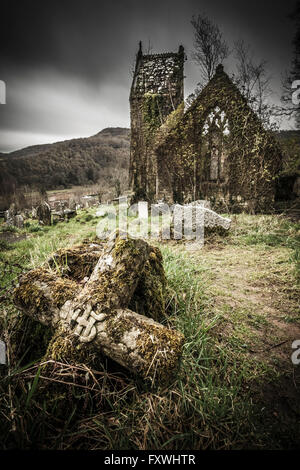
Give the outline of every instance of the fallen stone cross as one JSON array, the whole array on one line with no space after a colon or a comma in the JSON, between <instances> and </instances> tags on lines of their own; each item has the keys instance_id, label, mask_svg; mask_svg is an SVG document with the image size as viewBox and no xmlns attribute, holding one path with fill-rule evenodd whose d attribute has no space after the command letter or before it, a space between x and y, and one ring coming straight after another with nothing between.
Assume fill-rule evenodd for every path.
<instances>
[{"instance_id":1,"label":"fallen stone cross","mask_svg":"<svg viewBox=\"0 0 300 470\"><path fill-rule=\"evenodd\" d=\"M165 380L176 370L181 353L184 338L181 333L167 328L156 321L164 315L164 300L165 278L160 250L139 239L123 239L119 237L110 240L104 245L91 244L58 252L52 260L55 265L65 266L60 275L43 267L30 271L21 277L14 293L14 302L21 311L42 323L53 328L55 332L54 338L50 343L46 355L50 358L67 360L70 348L74 357L86 348L106 355L131 371L151 380ZM69 266L65 262L66 258L70 260Z\"/></svg>"}]
</instances>

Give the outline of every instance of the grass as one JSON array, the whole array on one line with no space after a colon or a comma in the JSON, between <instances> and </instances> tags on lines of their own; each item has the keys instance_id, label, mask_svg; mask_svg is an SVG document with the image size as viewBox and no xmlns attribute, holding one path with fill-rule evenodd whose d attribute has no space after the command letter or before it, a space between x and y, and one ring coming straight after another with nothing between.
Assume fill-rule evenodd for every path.
<instances>
[{"instance_id":1,"label":"grass","mask_svg":"<svg viewBox=\"0 0 300 470\"><path fill-rule=\"evenodd\" d=\"M9 292L2 302L0 336L6 338L9 354L9 367L2 370L0 386L0 434L2 449L162 449L183 450L194 449L299 448L299 395L294 384L299 386L298 369L292 366L290 359L292 340L300 338L298 303L299 289L299 226L279 216L251 216L242 214L233 217L232 229L226 237L212 233L201 250L189 252L182 243L169 242L159 243L168 280L167 304L165 324L184 332L185 342L179 373L170 384L153 389L108 359L103 360L92 370L85 366L56 363L40 364L45 346L40 340L47 334L41 325L35 325L36 336L32 337L32 323L27 319L21 319L11 302ZM95 237L94 210L80 212L75 219L36 231L34 222L18 233L28 237L0 251L1 288L10 291L17 273L39 265L58 249Z\"/></svg>"}]
</instances>

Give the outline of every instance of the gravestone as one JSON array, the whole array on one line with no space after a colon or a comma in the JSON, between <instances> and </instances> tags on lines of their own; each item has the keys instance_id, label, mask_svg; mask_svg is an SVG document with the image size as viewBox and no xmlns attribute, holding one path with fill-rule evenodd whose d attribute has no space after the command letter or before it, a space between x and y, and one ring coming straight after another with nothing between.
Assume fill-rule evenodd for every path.
<instances>
[{"instance_id":1,"label":"gravestone","mask_svg":"<svg viewBox=\"0 0 300 470\"><path fill-rule=\"evenodd\" d=\"M211 205L210 201L206 200L197 200L192 202L186 205L191 206L197 206L202 207L207 209L211 209Z\"/></svg>"},{"instance_id":2,"label":"gravestone","mask_svg":"<svg viewBox=\"0 0 300 470\"><path fill-rule=\"evenodd\" d=\"M103 246L79 247L71 252L59 252L55 259L55 265L64 264L66 259L71 259L70 268L65 275L57 276L52 270L41 268L30 271L21 277L18 285L14 292L14 302L21 311L55 330L55 336L48 348L47 357L56 360L68 359L68 352L71 346L73 359L88 345L92 350L106 355L128 369L151 381L164 380L170 377L177 368L183 345L183 337L181 333L167 328L157 321L164 313L164 298L165 278L160 251L139 239L122 239L113 237Z\"/></svg>"},{"instance_id":3,"label":"gravestone","mask_svg":"<svg viewBox=\"0 0 300 470\"><path fill-rule=\"evenodd\" d=\"M24 219L22 215L17 213L17 210L15 204L12 204L8 210L4 213L5 220L7 225L12 226L14 226L20 229L23 228L24 224Z\"/></svg>"},{"instance_id":4,"label":"gravestone","mask_svg":"<svg viewBox=\"0 0 300 470\"><path fill-rule=\"evenodd\" d=\"M37 219L37 209L33 207L32 206L31 214L31 218L33 219Z\"/></svg>"},{"instance_id":5,"label":"gravestone","mask_svg":"<svg viewBox=\"0 0 300 470\"><path fill-rule=\"evenodd\" d=\"M18 228L20 229L23 228L24 224L24 219L22 215L18 214L14 217L14 225Z\"/></svg>"},{"instance_id":6,"label":"gravestone","mask_svg":"<svg viewBox=\"0 0 300 470\"><path fill-rule=\"evenodd\" d=\"M38 220L41 225L51 225L51 210L49 204L45 201L44 201L37 207L36 211Z\"/></svg>"},{"instance_id":7,"label":"gravestone","mask_svg":"<svg viewBox=\"0 0 300 470\"><path fill-rule=\"evenodd\" d=\"M15 217L17 213L16 207L14 203L9 207L9 209L5 211L4 215L5 221L9 226L14 226L15 224Z\"/></svg>"},{"instance_id":8,"label":"gravestone","mask_svg":"<svg viewBox=\"0 0 300 470\"><path fill-rule=\"evenodd\" d=\"M190 216L191 224L191 228L195 231L197 220L197 210L200 217L199 218L204 225L204 228L208 228L212 229L217 228L221 228L225 230L229 230L231 225L231 219L221 216L212 210L200 205L196 204L192 205L191 204L185 205L181 205L177 204L173 206L173 222L176 217L178 218L183 217L184 211Z\"/></svg>"}]
</instances>

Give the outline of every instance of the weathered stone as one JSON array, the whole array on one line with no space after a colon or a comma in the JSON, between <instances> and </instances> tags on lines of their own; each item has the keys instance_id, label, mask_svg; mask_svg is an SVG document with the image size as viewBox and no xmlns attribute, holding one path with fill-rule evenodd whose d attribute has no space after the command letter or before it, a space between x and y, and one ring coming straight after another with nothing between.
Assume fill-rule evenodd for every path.
<instances>
[{"instance_id":1,"label":"weathered stone","mask_svg":"<svg viewBox=\"0 0 300 470\"><path fill-rule=\"evenodd\" d=\"M13 217L13 216L17 215L17 209L15 204L13 203L12 203L9 208L7 212L8 212L9 217Z\"/></svg>"},{"instance_id":2,"label":"weathered stone","mask_svg":"<svg viewBox=\"0 0 300 470\"><path fill-rule=\"evenodd\" d=\"M7 225L10 226L14 226L14 220L15 216L11 216L9 212L9 210L8 210L6 211L5 212L5 220Z\"/></svg>"},{"instance_id":3,"label":"weathered stone","mask_svg":"<svg viewBox=\"0 0 300 470\"><path fill-rule=\"evenodd\" d=\"M9 209L4 212L4 218L6 223L10 226L14 226L15 224L15 217L17 213L16 207L14 203L9 207Z\"/></svg>"},{"instance_id":4,"label":"weathered stone","mask_svg":"<svg viewBox=\"0 0 300 470\"><path fill-rule=\"evenodd\" d=\"M87 196L82 196L80 199L81 203L83 207L84 208L88 208L94 206L98 204L98 199L96 196L86 195Z\"/></svg>"},{"instance_id":5,"label":"weathered stone","mask_svg":"<svg viewBox=\"0 0 300 470\"><path fill-rule=\"evenodd\" d=\"M106 209L105 208L101 208L101 207L97 210L96 215L98 217L105 217L108 213Z\"/></svg>"},{"instance_id":6,"label":"weathered stone","mask_svg":"<svg viewBox=\"0 0 300 470\"><path fill-rule=\"evenodd\" d=\"M24 224L24 220L22 216L23 215L17 214L14 218L14 224L16 227L20 229L23 228Z\"/></svg>"},{"instance_id":7,"label":"weathered stone","mask_svg":"<svg viewBox=\"0 0 300 470\"><path fill-rule=\"evenodd\" d=\"M24 219L27 219L31 217L31 213L30 209L26 208L22 211L22 212Z\"/></svg>"},{"instance_id":8,"label":"weathered stone","mask_svg":"<svg viewBox=\"0 0 300 470\"><path fill-rule=\"evenodd\" d=\"M211 200L213 209L255 212L269 211L274 202L277 176L281 172L283 161L282 150L273 135L264 126L239 89L225 72L221 63L216 68L215 74L194 100L191 106L184 110L183 101L183 76L184 52L181 46L177 54L161 54L143 55L141 46L136 58L136 65L130 94L131 128L130 163L130 186L134 193L133 202L141 200L153 201L162 198L169 203L186 203L193 199L203 198ZM241 196L241 201L237 200L237 195Z\"/></svg>"},{"instance_id":9,"label":"weathered stone","mask_svg":"<svg viewBox=\"0 0 300 470\"><path fill-rule=\"evenodd\" d=\"M49 204L45 201L38 206L36 210L37 212L37 217L41 225L51 225L51 210Z\"/></svg>"},{"instance_id":10,"label":"weathered stone","mask_svg":"<svg viewBox=\"0 0 300 470\"><path fill-rule=\"evenodd\" d=\"M21 229L24 225L24 221L23 216L17 213L17 210L15 204L12 204L8 210L4 212L4 217L7 225L12 226L14 226Z\"/></svg>"},{"instance_id":11,"label":"weathered stone","mask_svg":"<svg viewBox=\"0 0 300 470\"><path fill-rule=\"evenodd\" d=\"M231 219L223 217L211 210L206 208L199 205L190 205L192 204L185 205L181 205L177 204L173 206L173 226L174 224L174 218L177 217L182 218L185 210L188 217L186 221L187 223L192 222L191 229L195 232L197 217L195 212L199 210L200 216L199 218L204 225L204 228L214 229L215 228L221 228L225 230L229 230L231 225Z\"/></svg>"},{"instance_id":12,"label":"weathered stone","mask_svg":"<svg viewBox=\"0 0 300 470\"><path fill-rule=\"evenodd\" d=\"M184 50L181 45L177 53L143 55L141 44L136 59L136 65L130 95L131 123L130 173L130 185L135 195L132 202L144 199L149 200L150 192L155 195L156 170L154 161L150 153L151 140L156 131L166 119L169 114L183 102L183 76Z\"/></svg>"},{"instance_id":13,"label":"weathered stone","mask_svg":"<svg viewBox=\"0 0 300 470\"><path fill-rule=\"evenodd\" d=\"M194 201L186 205L197 206L203 207L207 209L211 209L211 205L210 201L204 200L198 200Z\"/></svg>"},{"instance_id":14,"label":"weathered stone","mask_svg":"<svg viewBox=\"0 0 300 470\"><path fill-rule=\"evenodd\" d=\"M62 278L42 268L27 273L20 280L19 286L15 289L14 298L16 305L26 314L55 329L60 339L55 339L49 346L47 354L50 358L70 360L70 346L73 360L80 357L80 350L84 351L86 345L107 355L130 370L152 380L167 378L176 369L182 348L183 336L177 332L166 328L152 319L131 310L127 307L135 304L134 295L137 291L136 300L145 293L149 299L143 306L143 312L151 316L163 313L164 305L163 300L165 281L159 250L151 247L143 240L126 240L118 238L108 242L101 254L90 276L85 278L85 282L79 287L78 283L70 279ZM91 253L93 248L97 258L101 248L90 246L86 253ZM80 347L76 346L79 338Z\"/></svg>"},{"instance_id":15,"label":"weathered stone","mask_svg":"<svg viewBox=\"0 0 300 470\"><path fill-rule=\"evenodd\" d=\"M91 275L99 259L103 252L104 244L97 243L83 243L85 244L76 245L70 248L59 250L55 253L47 260L46 265L49 265L53 269L58 268L59 272L62 277L67 277L73 280L80 282Z\"/></svg>"},{"instance_id":16,"label":"weathered stone","mask_svg":"<svg viewBox=\"0 0 300 470\"><path fill-rule=\"evenodd\" d=\"M37 219L37 209L33 207L31 211L31 215L32 219Z\"/></svg>"},{"instance_id":17,"label":"weathered stone","mask_svg":"<svg viewBox=\"0 0 300 470\"><path fill-rule=\"evenodd\" d=\"M70 209L65 209L63 212L64 218L68 220L69 220L74 217L75 217L77 213L75 209L74 210Z\"/></svg>"}]
</instances>

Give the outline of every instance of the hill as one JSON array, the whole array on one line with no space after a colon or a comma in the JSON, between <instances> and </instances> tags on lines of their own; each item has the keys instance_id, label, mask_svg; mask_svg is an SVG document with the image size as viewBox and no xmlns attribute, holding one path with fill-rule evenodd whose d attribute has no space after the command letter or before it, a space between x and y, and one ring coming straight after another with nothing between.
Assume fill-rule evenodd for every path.
<instances>
[{"instance_id":1,"label":"hill","mask_svg":"<svg viewBox=\"0 0 300 470\"><path fill-rule=\"evenodd\" d=\"M113 180L119 180L122 184L127 184L129 160L129 129L119 128L107 128L90 137L68 140L50 144L32 146L6 154L1 154L0 167L0 190L3 195L9 193L17 188L27 186L31 188L47 190L68 188L75 185L83 185L96 183L105 184L111 184Z\"/></svg>"},{"instance_id":2,"label":"hill","mask_svg":"<svg viewBox=\"0 0 300 470\"><path fill-rule=\"evenodd\" d=\"M18 190L26 189L43 190L67 189L76 186L81 186L93 184L99 184L104 191L115 186L122 190L126 189L128 183L129 151L130 133L129 129L117 127L107 127L91 137L67 140L51 144L38 145L32 146L6 154L0 153L0 200L4 203L0 205L6 208L9 203L6 199ZM299 172L300 154L300 130L296 131L279 131L276 136L284 149L284 175L294 175Z\"/></svg>"}]
</instances>

